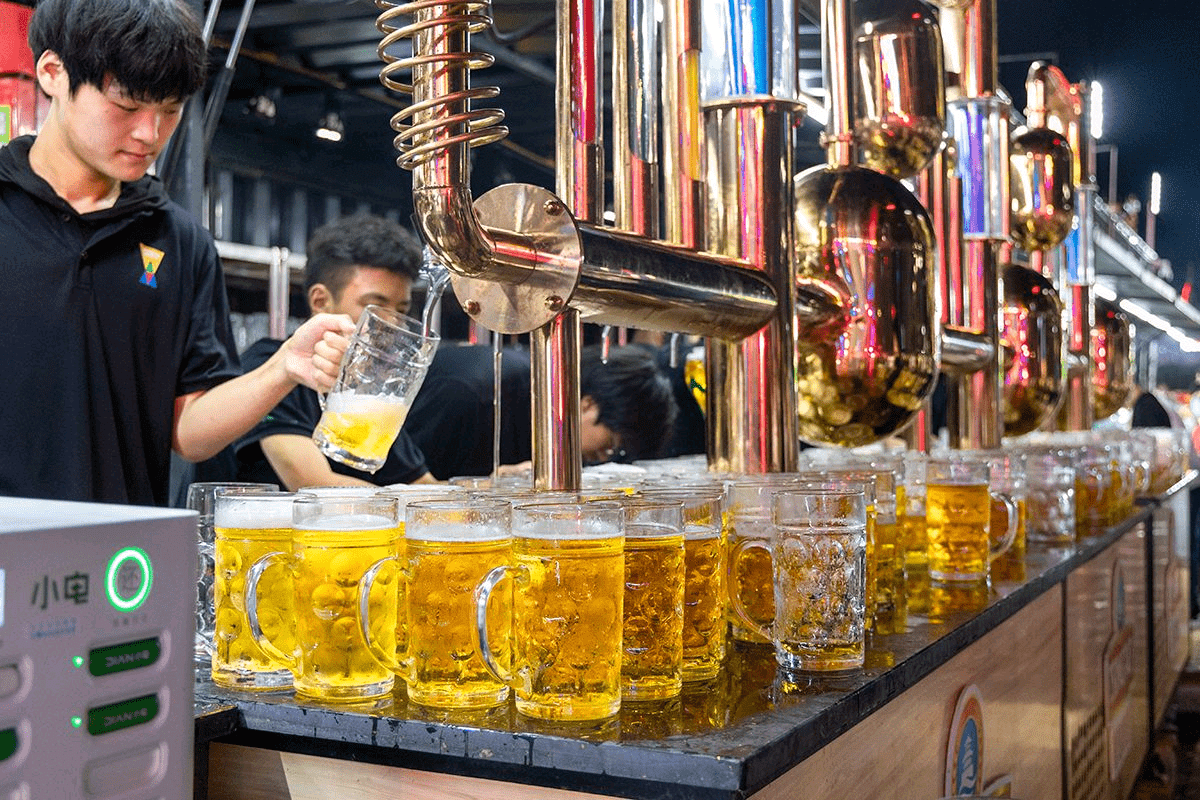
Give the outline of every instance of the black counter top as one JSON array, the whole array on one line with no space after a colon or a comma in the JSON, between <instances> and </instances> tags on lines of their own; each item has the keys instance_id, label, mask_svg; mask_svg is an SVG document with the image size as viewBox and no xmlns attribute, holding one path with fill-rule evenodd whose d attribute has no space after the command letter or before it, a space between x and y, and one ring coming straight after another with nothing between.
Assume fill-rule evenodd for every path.
<instances>
[{"instance_id":1,"label":"black counter top","mask_svg":"<svg viewBox=\"0 0 1200 800\"><path fill-rule=\"evenodd\" d=\"M767 647L735 645L721 674L710 682L687 686L681 699L642 708L625 705L618 716L601 724L573 725L532 721L517 715L511 704L484 712L438 712L407 703L402 685L382 707L362 711L297 702L289 693L251 694L224 691L203 680L195 686L198 715L197 743L215 739L260 747L635 798L742 798L754 793L890 701L1064 579L1074 569L1106 549L1131 528L1149 517L1156 504L1143 505L1120 525L1066 548L1050 549L1029 545L1026 582L993 585L985 609L951 615L939 623L911 614L904 633L869 636L865 668L850 673L786 683L777 677L772 651ZM221 709L237 718L235 731L199 721ZM1172 488L1172 493L1190 485L1195 475Z\"/></svg>"}]
</instances>

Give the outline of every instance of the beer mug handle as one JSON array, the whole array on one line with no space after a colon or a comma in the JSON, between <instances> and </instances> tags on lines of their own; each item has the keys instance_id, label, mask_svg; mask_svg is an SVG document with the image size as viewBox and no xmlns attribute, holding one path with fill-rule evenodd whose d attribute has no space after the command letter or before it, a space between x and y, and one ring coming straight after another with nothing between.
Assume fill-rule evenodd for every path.
<instances>
[{"instance_id":1,"label":"beer mug handle","mask_svg":"<svg viewBox=\"0 0 1200 800\"><path fill-rule=\"evenodd\" d=\"M198 561L196 623L195 635L197 644L209 658L214 650L214 616L215 550L213 542L200 539L198 543Z\"/></svg>"},{"instance_id":2,"label":"beer mug handle","mask_svg":"<svg viewBox=\"0 0 1200 800\"><path fill-rule=\"evenodd\" d=\"M489 639L487 627L487 612L492 593L500 582L511 572L517 572L520 568L509 565L502 565L494 568L486 574L474 590L475 614L475 624L473 630L473 641L476 652L480 654L489 672L498 680L511 686L513 677L510 669L501 665L496 661Z\"/></svg>"},{"instance_id":3,"label":"beer mug handle","mask_svg":"<svg viewBox=\"0 0 1200 800\"><path fill-rule=\"evenodd\" d=\"M394 556L389 556L375 562L369 569L365 571L358 584L358 619L360 632L370 654L383 666L395 674L404 677L403 667L395 653L387 653L371 635L370 614L370 595L377 577L383 568L390 565L396 566L396 580L404 580L399 569L399 559ZM397 609L397 613L403 613L401 609Z\"/></svg>"},{"instance_id":4,"label":"beer mug handle","mask_svg":"<svg viewBox=\"0 0 1200 800\"><path fill-rule=\"evenodd\" d=\"M730 605L740 622L770 642L774 639L772 632L751 618L740 594L736 591L737 581L737 567L746 550L755 549L763 549L770 555L771 549L767 542L756 539L742 539L735 543L731 550L728 564L727 584L729 588L729 595Z\"/></svg>"},{"instance_id":5,"label":"beer mug handle","mask_svg":"<svg viewBox=\"0 0 1200 800\"><path fill-rule=\"evenodd\" d=\"M1010 549L1014 542L1017 531L1019 519L1018 518L1019 510L1017 502L1011 495L1000 492L990 492L991 497L1005 504L1007 515L1007 526L1004 536L989 551L989 563L1002 555Z\"/></svg>"},{"instance_id":6,"label":"beer mug handle","mask_svg":"<svg viewBox=\"0 0 1200 800\"><path fill-rule=\"evenodd\" d=\"M281 662L294 672L299 667L295 653L286 653L273 644L262 630L258 613L258 584L263 574L278 562L289 557L289 554L277 551L266 554L256 561L247 572L245 590L246 614L252 636L261 649L271 657Z\"/></svg>"}]
</instances>

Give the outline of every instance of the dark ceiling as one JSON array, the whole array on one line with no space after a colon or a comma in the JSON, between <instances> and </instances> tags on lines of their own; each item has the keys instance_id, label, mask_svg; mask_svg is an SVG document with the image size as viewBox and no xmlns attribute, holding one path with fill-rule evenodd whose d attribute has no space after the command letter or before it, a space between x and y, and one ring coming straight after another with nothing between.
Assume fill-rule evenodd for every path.
<instances>
[{"instance_id":1,"label":"dark ceiling","mask_svg":"<svg viewBox=\"0 0 1200 800\"><path fill-rule=\"evenodd\" d=\"M382 37L375 24L381 10L368 1L260 0L254 4L240 47L212 152L220 161L313 183L328 173L343 192L348 181L376 201L410 185L408 175L396 166L389 117L411 100L383 86L379 78L382 63L376 51ZM472 48L494 56L494 66L472 73L472 85L498 86L501 96L491 104L505 110L508 139L475 151L473 177L477 192L514 179L554 187L555 93L555 4L553 0L499 0L492 7L494 30L471 37ZM212 37L213 68L219 72L233 42L238 41L238 27L246 6L233 2L221 6ZM810 88L820 85L819 32L815 24L802 27L802 78ZM331 104L345 119L345 139L339 146L317 141L312 134L317 121ZM273 98L277 112L270 124L249 109L252 98L264 93ZM610 70L610 35L605 35L604 70ZM407 41L392 46L406 56ZM219 87L219 73L210 84Z\"/></svg>"},{"instance_id":2,"label":"dark ceiling","mask_svg":"<svg viewBox=\"0 0 1200 800\"><path fill-rule=\"evenodd\" d=\"M380 11L372 2L312 2L285 0L260 0L254 6L240 47L213 151L222 157L245 162L258 161L270 171L270 162L280 161L279 170L315 178L328 167L340 173L339 183L357 175L367 193L379 192L378 181L408 183L407 174L396 167L389 117L411 101L408 97L382 86L379 76L382 63L376 51L382 37L374 24ZM502 94L495 104L507 111L508 140L476 153L476 171L501 171L503 180L521 179L546 185L553 185L554 121L554 4L545 0L506 0L493 9L495 32L472 37L472 47L494 55L496 65L472 74L472 84L498 86ZM226 59L245 7L232 2L221 8L212 36L213 59ZM337 109L345 123L345 140L337 145L317 141L313 134L318 118L329 108ZM251 100L262 93L274 99L276 111L273 123L250 111ZM392 47L404 51L407 41ZM217 71L225 65L214 60Z\"/></svg>"}]
</instances>

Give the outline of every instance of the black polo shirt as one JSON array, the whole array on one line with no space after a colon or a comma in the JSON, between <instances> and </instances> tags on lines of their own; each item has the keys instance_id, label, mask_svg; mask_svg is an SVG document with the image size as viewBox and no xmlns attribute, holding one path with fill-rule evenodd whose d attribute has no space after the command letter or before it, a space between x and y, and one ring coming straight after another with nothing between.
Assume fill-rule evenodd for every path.
<instances>
[{"instance_id":1,"label":"black polo shirt","mask_svg":"<svg viewBox=\"0 0 1200 800\"><path fill-rule=\"evenodd\" d=\"M491 347L480 345L455 345L444 341L437 351L408 416L406 426L425 458L432 475L442 481L452 477L491 475L493 468L494 394L494 354ZM530 376L530 357L526 350L506 347L502 355L501 380L500 464L520 463L531 459Z\"/></svg>"},{"instance_id":2,"label":"black polo shirt","mask_svg":"<svg viewBox=\"0 0 1200 800\"><path fill-rule=\"evenodd\" d=\"M282 434L310 436L316 428L322 413L317 393L304 386L297 386L262 420L236 444L238 480L283 484L263 454L260 442L267 436ZM332 471L382 486L400 483L411 483L428 473L424 457L407 433L409 427L406 421L382 466L373 475L327 458ZM243 353L242 358L247 370L255 368L268 360L282 345L283 341L267 338L255 343Z\"/></svg>"},{"instance_id":3,"label":"black polo shirt","mask_svg":"<svg viewBox=\"0 0 1200 800\"><path fill-rule=\"evenodd\" d=\"M124 186L114 207L80 216L29 168L28 152L34 137L21 137L0 150L0 321L7 368L0 389L0 495L167 505L175 399L240 374L218 258L209 233L167 197L158 179L150 176Z\"/></svg>"}]
</instances>

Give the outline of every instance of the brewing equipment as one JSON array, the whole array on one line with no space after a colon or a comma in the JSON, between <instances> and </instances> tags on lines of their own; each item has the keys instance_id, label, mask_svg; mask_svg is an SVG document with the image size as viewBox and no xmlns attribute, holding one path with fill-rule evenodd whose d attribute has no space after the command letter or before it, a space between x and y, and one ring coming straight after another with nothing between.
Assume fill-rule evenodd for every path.
<instances>
[{"instance_id":1,"label":"brewing equipment","mask_svg":"<svg viewBox=\"0 0 1200 800\"><path fill-rule=\"evenodd\" d=\"M1130 399L1134 392L1132 334L1130 322L1126 314L1113 303L1101 298L1097 298L1093 325L1090 340L1091 356L1093 367L1093 416L1096 421L1105 419L1112 415Z\"/></svg>"},{"instance_id":2,"label":"brewing equipment","mask_svg":"<svg viewBox=\"0 0 1200 800\"><path fill-rule=\"evenodd\" d=\"M469 51L469 35L491 24L486 2L446 5L418 2L387 6L376 24L385 35L379 46L384 81L394 89L411 92L415 103L393 117L400 165L413 171L415 220L426 243L451 272L456 295L470 317L501 333L532 332L534 403L534 481L541 488L571 488L579 485L578 416L578 320L740 339L760 328L777 307L775 288L746 263L658 243L596 225L603 191L599 126L598 10L591 2L560 7L559 104L559 192L568 202L537 186L513 185L497 187L474 208L468 182L467 148L503 137L500 112L470 108L472 101L496 96L494 88L470 88L470 71L490 63L490 57ZM392 57L387 48L403 37L413 37L411 58ZM411 69L412 81L404 85L397 76ZM401 26L399 19L412 15L412 22Z\"/></svg>"},{"instance_id":3,"label":"brewing equipment","mask_svg":"<svg viewBox=\"0 0 1200 800\"><path fill-rule=\"evenodd\" d=\"M942 44L937 20L930 6L920 0L856 0L853 5L856 22L854 37L854 68L855 102L853 130L863 163L870 168L898 178L912 177L922 171L943 145L946 123Z\"/></svg>"},{"instance_id":4,"label":"brewing equipment","mask_svg":"<svg viewBox=\"0 0 1200 800\"><path fill-rule=\"evenodd\" d=\"M707 336L709 466L739 472L789 471L797 462L799 443L862 445L902 430L920 414L940 368L948 374L948 423L951 447L996 447L1004 434L1038 426L1058 406L1069 352L1075 396L1091 398L1089 340L1091 270L1085 190L1091 181L1081 92L1051 67L1033 65L1029 122L1010 142L1009 106L996 77L995 0L941 0L937 14L918 0L820 0L829 120L823 139L828 162L793 177L794 139L805 110L796 87L795 14L813 12L814 0L776 3L766 15L758 4L710 5L702 24L695 0L673 0L657 12L652 4L623 0L613 10L623 35L614 46L614 227L605 227L599 5L589 0L561 0L558 7L558 173L555 193L530 185L501 185L476 201L467 183L467 149L503 137L502 111L472 107L498 91L470 86L470 73L492 59L470 50L469 36L491 25L484 0L447 5L419 0L385 7L379 18L384 83L413 93L414 104L393 118L400 165L412 170L417 226L434 254L450 268L456 296L471 319L501 333L530 333L533 360L534 482L540 488L578 487L578 352L581 321ZM1030 253L1033 270L1002 263L1009 235ZM412 57L394 58L388 50L402 38L412 38ZM923 205L896 177L919 175ZM1075 400L1065 404L1074 426L1083 418Z\"/></svg>"},{"instance_id":5,"label":"brewing equipment","mask_svg":"<svg viewBox=\"0 0 1200 800\"><path fill-rule=\"evenodd\" d=\"M946 78L949 127L956 144L956 169L961 188L961 266L946 272L947 295L958 300L943 311L948 330L977 345L978 358L962 364L947 363L947 427L951 447L987 448L999 446L1002 433L1001 410L999 246L1008 238L1009 175L1008 170L1009 103L997 90L995 26L995 0L975 0L942 8L939 19L946 51Z\"/></svg>"},{"instance_id":6,"label":"brewing equipment","mask_svg":"<svg viewBox=\"0 0 1200 800\"><path fill-rule=\"evenodd\" d=\"M1018 436L1039 429L1057 412L1062 398L1064 374L1062 323L1063 305L1053 283L1040 273L1024 266L1007 263L1003 268L1004 293L1002 351L1005 390L1003 412L1004 429L1007 435Z\"/></svg>"},{"instance_id":7,"label":"brewing equipment","mask_svg":"<svg viewBox=\"0 0 1200 800\"><path fill-rule=\"evenodd\" d=\"M1013 162L1013 178L1031 189L1014 202L1014 237L1030 250L1030 265L1058 285L1064 304L1064 356L1067 372L1066 387L1057 425L1066 430L1087 430L1093 423L1093 377L1090 342L1094 312L1093 298L1094 268L1092 237L1093 202L1096 189L1094 178L1094 152L1088 132L1087 85L1070 83L1059 69L1036 61L1030 68L1026 83L1029 104L1026 110L1029 125L1022 135L1027 146L1040 136L1041 151L1027 147ZM1066 211L1067 199L1073 194L1074 221ZM1070 154L1068 179L1063 156ZM1038 125L1048 129L1034 137Z\"/></svg>"}]
</instances>

